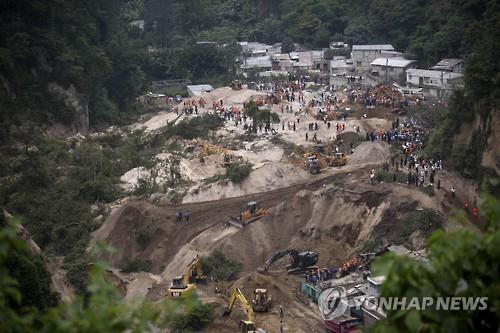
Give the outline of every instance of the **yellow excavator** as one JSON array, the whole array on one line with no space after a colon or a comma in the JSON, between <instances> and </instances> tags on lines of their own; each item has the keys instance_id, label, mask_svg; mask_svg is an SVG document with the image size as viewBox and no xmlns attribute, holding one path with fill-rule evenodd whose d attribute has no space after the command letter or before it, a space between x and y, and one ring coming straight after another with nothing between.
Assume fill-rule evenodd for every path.
<instances>
[{"instance_id":1,"label":"yellow excavator","mask_svg":"<svg viewBox=\"0 0 500 333\"><path fill-rule=\"evenodd\" d=\"M239 324L239 333L266 333L268 332L260 328L255 328L254 313L252 307L247 300L239 288L233 288L231 292L230 296L228 300L228 304L224 312L224 316L229 316L231 313L235 303L238 301L243 310L247 316L247 320L241 320Z\"/></svg>"},{"instance_id":2,"label":"yellow excavator","mask_svg":"<svg viewBox=\"0 0 500 333\"><path fill-rule=\"evenodd\" d=\"M204 282L206 281L206 277L202 275L200 258L197 254L193 259L190 264L188 264L183 274L173 279L171 286L168 290L167 296L171 298L185 298L194 291L196 287L196 283Z\"/></svg>"}]
</instances>

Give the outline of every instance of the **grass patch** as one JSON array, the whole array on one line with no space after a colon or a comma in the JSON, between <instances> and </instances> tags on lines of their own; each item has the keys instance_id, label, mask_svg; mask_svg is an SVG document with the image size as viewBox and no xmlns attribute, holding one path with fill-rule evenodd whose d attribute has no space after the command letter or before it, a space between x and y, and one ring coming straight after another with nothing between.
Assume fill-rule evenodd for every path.
<instances>
[{"instance_id":1,"label":"grass patch","mask_svg":"<svg viewBox=\"0 0 500 333\"><path fill-rule=\"evenodd\" d=\"M144 219L134 220L133 223L132 228L136 242L143 248L145 248L154 235L156 230L156 221L151 218L142 218Z\"/></svg>"},{"instance_id":2,"label":"grass patch","mask_svg":"<svg viewBox=\"0 0 500 333\"><path fill-rule=\"evenodd\" d=\"M121 271L125 273L138 272L142 271L146 272L150 272L152 267L152 264L150 260L146 260L136 259L129 260L127 259L122 265Z\"/></svg>"},{"instance_id":3,"label":"grass patch","mask_svg":"<svg viewBox=\"0 0 500 333\"><path fill-rule=\"evenodd\" d=\"M237 183L241 182L249 176L252 170L252 164L251 164L247 162L243 163L231 163L226 169L225 177L235 183Z\"/></svg>"},{"instance_id":4,"label":"grass patch","mask_svg":"<svg viewBox=\"0 0 500 333\"><path fill-rule=\"evenodd\" d=\"M396 175L396 182L399 183L407 183L408 178L407 174L399 170L397 171L391 171L387 172L382 170L378 170L376 173L376 180L379 182L389 183L394 182L394 172Z\"/></svg>"},{"instance_id":5,"label":"grass patch","mask_svg":"<svg viewBox=\"0 0 500 333\"><path fill-rule=\"evenodd\" d=\"M204 330L214 319L214 310L212 305L208 304L203 304L197 301L196 303L188 307L186 313L178 314L175 316L173 321L171 325L173 333L200 331Z\"/></svg>"},{"instance_id":6,"label":"grass patch","mask_svg":"<svg viewBox=\"0 0 500 333\"><path fill-rule=\"evenodd\" d=\"M418 186L419 190L431 197L435 196L435 191L433 186L423 186L425 187Z\"/></svg>"},{"instance_id":7,"label":"grass patch","mask_svg":"<svg viewBox=\"0 0 500 333\"><path fill-rule=\"evenodd\" d=\"M219 180L223 180L226 179L225 176L219 173L215 175L210 177L206 178L203 180L204 184L210 184L218 182Z\"/></svg>"},{"instance_id":8,"label":"grass patch","mask_svg":"<svg viewBox=\"0 0 500 333\"><path fill-rule=\"evenodd\" d=\"M404 218L399 218L394 210L392 209L385 212L382 221L376 225L372 234L371 239L362 245L360 252L376 252L383 249L384 244L391 244L404 245L411 248L409 241L410 235L419 230L426 239L435 231L442 228L443 222L442 218L433 209L428 209L413 211ZM416 204L408 204L405 206L400 206L397 211L406 211L416 209Z\"/></svg>"},{"instance_id":9,"label":"grass patch","mask_svg":"<svg viewBox=\"0 0 500 333\"><path fill-rule=\"evenodd\" d=\"M321 87L321 85L317 84L313 84L315 83L311 84L307 87L307 90L316 91L318 91Z\"/></svg>"},{"instance_id":10,"label":"grass patch","mask_svg":"<svg viewBox=\"0 0 500 333\"><path fill-rule=\"evenodd\" d=\"M219 248L210 254L210 256L201 258L202 271L208 276L211 276L218 281L225 281L234 280L237 276L241 269L242 265L241 263L227 258Z\"/></svg>"},{"instance_id":11,"label":"grass patch","mask_svg":"<svg viewBox=\"0 0 500 333\"><path fill-rule=\"evenodd\" d=\"M176 135L184 139L207 138L210 131L215 130L223 126L223 119L217 115L213 114L206 114L201 116L183 120L176 125L171 126L168 131L172 136Z\"/></svg>"},{"instance_id":12,"label":"grass patch","mask_svg":"<svg viewBox=\"0 0 500 333\"><path fill-rule=\"evenodd\" d=\"M287 141L278 136L275 136L271 138L270 142L275 145L280 146L283 148L285 157L286 156L290 156L291 154L295 154L299 156L302 156L305 152L305 150L300 146L299 146L292 142Z\"/></svg>"}]
</instances>

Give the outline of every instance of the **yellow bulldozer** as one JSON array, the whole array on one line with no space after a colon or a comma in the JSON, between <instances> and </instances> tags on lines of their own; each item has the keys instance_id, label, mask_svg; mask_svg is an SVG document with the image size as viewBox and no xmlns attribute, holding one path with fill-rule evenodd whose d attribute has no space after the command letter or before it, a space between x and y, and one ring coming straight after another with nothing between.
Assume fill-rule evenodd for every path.
<instances>
[{"instance_id":1,"label":"yellow bulldozer","mask_svg":"<svg viewBox=\"0 0 500 333\"><path fill-rule=\"evenodd\" d=\"M230 296L228 300L228 304L226 307L223 315L228 316L230 315L237 300L242 309L246 314L247 317L246 320L240 320L239 325L239 333L266 333L268 332L260 328L256 328L255 323L254 315L254 311L252 307L247 300L239 288L233 288L231 292Z\"/></svg>"},{"instance_id":2,"label":"yellow bulldozer","mask_svg":"<svg viewBox=\"0 0 500 333\"><path fill-rule=\"evenodd\" d=\"M196 287L196 283L206 282L206 276L202 275L200 258L197 254L186 268L182 275L174 278L170 287L168 290L167 297L174 298L185 298L193 292Z\"/></svg>"},{"instance_id":3,"label":"yellow bulldozer","mask_svg":"<svg viewBox=\"0 0 500 333\"><path fill-rule=\"evenodd\" d=\"M329 158L328 163L328 165L334 167L338 167L346 165L347 161L347 158L344 153L337 153L335 154Z\"/></svg>"},{"instance_id":4,"label":"yellow bulldozer","mask_svg":"<svg viewBox=\"0 0 500 333\"><path fill-rule=\"evenodd\" d=\"M248 203L246 208L241 210L240 214L238 218L231 216L229 218L228 223L241 229L253 222L270 213L266 209L262 208L256 201L252 201Z\"/></svg>"},{"instance_id":5,"label":"yellow bulldozer","mask_svg":"<svg viewBox=\"0 0 500 333\"><path fill-rule=\"evenodd\" d=\"M271 308L272 303L272 299L268 292L268 290L263 288L258 288L254 290L254 297L252 301L252 307L255 312L268 312Z\"/></svg>"}]
</instances>

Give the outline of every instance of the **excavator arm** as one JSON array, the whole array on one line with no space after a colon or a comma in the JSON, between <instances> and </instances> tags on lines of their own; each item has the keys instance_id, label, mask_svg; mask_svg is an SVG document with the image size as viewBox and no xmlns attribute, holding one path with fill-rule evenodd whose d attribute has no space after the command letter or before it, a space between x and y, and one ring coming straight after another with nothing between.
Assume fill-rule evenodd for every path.
<instances>
[{"instance_id":1,"label":"excavator arm","mask_svg":"<svg viewBox=\"0 0 500 333\"><path fill-rule=\"evenodd\" d=\"M268 271L269 267L275 262L280 259L288 255L291 255L294 259L293 259L295 262L295 257L299 254L296 250L283 250L285 251L280 251L276 252L265 262L263 266L258 268L258 272L264 273Z\"/></svg>"},{"instance_id":2,"label":"excavator arm","mask_svg":"<svg viewBox=\"0 0 500 333\"><path fill-rule=\"evenodd\" d=\"M224 315L227 316L231 313L235 303L238 301L245 312L247 316L247 321L253 323L254 321L254 313L252 307L243 294L239 288L234 288L232 291L230 296L228 300L228 304L224 312Z\"/></svg>"}]
</instances>

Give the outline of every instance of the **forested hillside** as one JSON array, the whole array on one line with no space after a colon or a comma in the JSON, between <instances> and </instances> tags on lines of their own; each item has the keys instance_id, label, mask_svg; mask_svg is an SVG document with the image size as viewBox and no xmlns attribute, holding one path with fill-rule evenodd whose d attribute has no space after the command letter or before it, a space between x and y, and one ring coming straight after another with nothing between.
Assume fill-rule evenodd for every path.
<instances>
[{"instance_id":1,"label":"forested hillside","mask_svg":"<svg viewBox=\"0 0 500 333\"><path fill-rule=\"evenodd\" d=\"M126 123L143 111L135 100L149 88L151 80L188 78L193 81L226 84L237 75L235 58L239 51L236 41L244 40L276 43L288 38L309 48L326 48L332 40L353 43L391 43L425 68L444 57L462 57L466 60L465 89L457 93L430 140L429 156L445 159L466 177L480 180L489 175L498 175L498 170L481 166L483 152L499 144L489 141L498 113L500 94L500 5L495 0L366 0L272 0L6 0L0 2L0 194L0 207L19 218L46 254L64 257L68 277L80 293L85 290L89 259L86 250L91 233L96 227L103 203L109 203L123 196L118 186L120 176L130 169L150 163L155 150L141 141L139 133L124 138L111 134L83 142L62 140L49 134L55 125L62 126L63 136ZM14 275L40 276L40 284L25 283L20 292L34 296L24 304L44 308L57 302L48 289L47 276L42 261L10 249L14 251L7 264L21 267ZM470 136L462 143L456 144L453 137L461 131L470 131ZM146 24L144 32L128 24L135 19L144 19ZM216 41L219 45L201 49L195 41ZM493 151L493 157L500 156L500 152ZM474 127L467 127L476 120Z\"/></svg>"},{"instance_id":2,"label":"forested hillside","mask_svg":"<svg viewBox=\"0 0 500 333\"><path fill-rule=\"evenodd\" d=\"M391 43L399 50L407 53L424 65L432 65L443 57L456 57L466 54L469 48L463 37L469 29L471 24L481 20L489 1L479 0L446 0L432 1L414 0L408 1L386 0L352 1L330 0L279 0L273 1L257 0L173 1L145 0L144 17L148 23L147 30L156 32L152 38L159 45L166 45L172 48L181 47L195 40L202 40L226 42L233 40L246 40L270 43L280 42L287 37L307 47L324 48L332 41L343 41L353 44L376 43Z\"/></svg>"},{"instance_id":3,"label":"forested hillside","mask_svg":"<svg viewBox=\"0 0 500 333\"><path fill-rule=\"evenodd\" d=\"M10 126L30 122L47 125L57 122L68 125L75 125L75 130L86 132L89 127L101 122L112 123L124 118L127 113L133 112L132 108L135 97L144 90L147 80L143 69L146 62L144 42L132 36L123 13L122 7L126 1L114 0L110 1L76 0L60 1L52 0L27 0L11 1L1 1L0 8L1 15L0 22L0 119L4 125L0 130L0 140L4 141L10 134ZM65 96L67 91L71 97Z\"/></svg>"}]
</instances>

